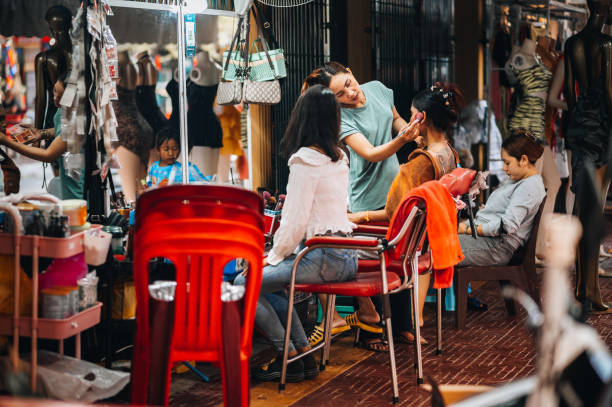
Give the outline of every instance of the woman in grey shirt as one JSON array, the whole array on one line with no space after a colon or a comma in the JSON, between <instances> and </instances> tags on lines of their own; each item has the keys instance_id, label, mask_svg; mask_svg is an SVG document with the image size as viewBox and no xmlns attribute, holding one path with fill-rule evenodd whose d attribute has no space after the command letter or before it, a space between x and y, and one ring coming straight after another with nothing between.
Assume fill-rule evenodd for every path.
<instances>
[{"instance_id":1,"label":"woman in grey shirt","mask_svg":"<svg viewBox=\"0 0 612 407\"><path fill-rule=\"evenodd\" d=\"M519 130L503 142L501 153L503 169L510 178L491 194L484 208L479 211L476 217L475 222L479 239L474 239L471 235L471 229L466 221L458 225L458 231L461 248L465 258L458 266L471 266L506 265L511 259L516 250L525 244L531 232L534 219L538 211L540 205L546 194L542 179L536 168L535 163L543 152L543 147L539 145L532 134L524 130Z\"/></svg>"}]
</instances>

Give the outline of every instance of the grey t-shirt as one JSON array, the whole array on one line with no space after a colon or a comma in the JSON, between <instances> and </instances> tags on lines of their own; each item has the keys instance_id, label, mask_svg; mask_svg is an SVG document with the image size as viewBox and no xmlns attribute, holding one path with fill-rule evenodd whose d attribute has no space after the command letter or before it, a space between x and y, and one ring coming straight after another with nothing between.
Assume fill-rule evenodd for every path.
<instances>
[{"instance_id":1,"label":"grey t-shirt","mask_svg":"<svg viewBox=\"0 0 612 407\"><path fill-rule=\"evenodd\" d=\"M341 108L341 140L350 135L361 132L374 147L387 143L392 140L392 131L394 99L392 90L388 88L378 81L371 81L360 86L365 95L366 101L365 106L358 108ZM399 170L399 163L395 154L380 162L371 162L364 159L349 147L350 157L349 186L349 208L351 212L380 209L385 206L388 191Z\"/></svg>"},{"instance_id":2,"label":"grey t-shirt","mask_svg":"<svg viewBox=\"0 0 612 407\"><path fill-rule=\"evenodd\" d=\"M505 180L490 196L485 207L478 212L474 224L482 226L483 236L501 236L507 243L514 251L524 244L531 233L533 221L541 203L546 194L541 175L537 174L519 181Z\"/></svg>"}]
</instances>

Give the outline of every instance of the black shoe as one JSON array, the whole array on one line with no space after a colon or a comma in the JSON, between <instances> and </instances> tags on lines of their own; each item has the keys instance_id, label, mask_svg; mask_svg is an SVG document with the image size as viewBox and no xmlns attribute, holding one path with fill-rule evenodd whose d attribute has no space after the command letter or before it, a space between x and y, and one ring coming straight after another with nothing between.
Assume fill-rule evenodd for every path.
<instances>
[{"instance_id":1,"label":"black shoe","mask_svg":"<svg viewBox=\"0 0 612 407\"><path fill-rule=\"evenodd\" d=\"M279 355L268 363L253 369L252 376L259 381L279 381L281 376L282 362L282 357ZM286 382L293 383L303 381L305 377L304 372L304 362L300 359L289 364L287 368L286 378Z\"/></svg>"},{"instance_id":2,"label":"black shoe","mask_svg":"<svg viewBox=\"0 0 612 407\"><path fill-rule=\"evenodd\" d=\"M303 362L304 368L304 376L306 380L311 380L317 377L319 372L319 368L315 358L311 353L301 358Z\"/></svg>"}]
</instances>

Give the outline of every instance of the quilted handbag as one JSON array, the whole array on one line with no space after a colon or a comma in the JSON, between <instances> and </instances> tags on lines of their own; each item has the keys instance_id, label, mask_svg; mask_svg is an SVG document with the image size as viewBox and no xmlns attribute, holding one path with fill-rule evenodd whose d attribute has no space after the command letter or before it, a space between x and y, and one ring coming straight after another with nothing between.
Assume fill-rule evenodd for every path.
<instances>
[{"instance_id":1,"label":"quilted handbag","mask_svg":"<svg viewBox=\"0 0 612 407\"><path fill-rule=\"evenodd\" d=\"M262 22L262 18L263 14L258 10L255 3L252 8L252 12L257 26L258 33L258 37L253 43L250 50L248 63L250 73L249 78L253 81L267 81L286 77L287 76L284 52L279 46L270 28L269 21ZM276 49L270 49L261 28L266 28L272 44ZM262 52L256 44L261 44L263 50ZM254 46L257 52L253 52Z\"/></svg>"},{"instance_id":2,"label":"quilted handbag","mask_svg":"<svg viewBox=\"0 0 612 407\"><path fill-rule=\"evenodd\" d=\"M217 91L217 104L222 105L231 105L238 104L242 101L243 86L242 82L238 80L233 81L219 83Z\"/></svg>"},{"instance_id":3,"label":"quilted handbag","mask_svg":"<svg viewBox=\"0 0 612 407\"><path fill-rule=\"evenodd\" d=\"M269 63L265 51L260 51L256 44L259 43L263 45L264 39L260 37L253 42L249 56L250 78L253 81L268 81L277 78L283 78L287 76L284 54L282 49L278 49L268 50L268 54L272 63L271 67ZM253 52L254 47L258 52Z\"/></svg>"},{"instance_id":4,"label":"quilted handbag","mask_svg":"<svg viewBox=\"0 0 612 407\"><path fill-rule=\"evenodd\" d=\"M237 30L229 49L225 54L225 62L223 68L222 79L227 80L231 76L236 80L224 81L219 83L217 91L217 103L220 105L227 105L238 104L242 101L243 93L243 85L242 81L244 76L247 71L246 62L244 67L242 64L237 65L230 65L231 55L237 55L243 62L244 60L238 51L239 45L240 34L243 27L243 18L240 18ZM232 66L232 73L228 77L229 67ZM237 50L233 50L235 46ZM247 35L247 42L248 40L248 33Z\"/></svg>"},{"instance_id":5,"label":"quilted handbag","mask_svg":"<svg viewBox=\"0 0 612 407\"><path fill-rule=\"evenodd\" d=\"M222 79L227 80L242 80L242 76L244 72L245 64L245 59L240 50L240 42L241 44L240 36L243 24L243 18L240 18L236 32L233 38L229 49L223 53L223 59L225 62L222 71Z\"/></svg>"},{"instance_id":6,"label":"quilted handbag","mask_svg":"<svg viewBox=\"0 0 612 407\"><path fill-rule=\"evenodd\" d=\"M281 91L279 81L275 79L276 80L262 82L247 80L244 83L244 93L243 97L245 103L270 105L279 103L281 100Z\"/></svg>"},{"instance_id":7,"label":"quilted handbag","mask_svg":"<svg viewBox=\"0 0 612 407\"><path fill-rule=\"evenodd\" d=\"M224 67L222 74L222 79L227 80L241 80L241 75L243 71L243 66L245 62L244 58L241 56L239 51L232 51L232 53L228 50L223 52L223 60L229 60L229 64L227 64L227 68Z\"/></svg>"}]
</instances>

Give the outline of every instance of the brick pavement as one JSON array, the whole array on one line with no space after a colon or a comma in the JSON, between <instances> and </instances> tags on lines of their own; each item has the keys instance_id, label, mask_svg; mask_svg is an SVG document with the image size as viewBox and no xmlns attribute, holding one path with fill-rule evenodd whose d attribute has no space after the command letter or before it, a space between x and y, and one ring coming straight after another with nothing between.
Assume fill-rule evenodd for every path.
<instances>
[{"instance_id":1,"label":"brick pavement","mask_svg":"<svg viewBox=\"0 0 612 407\"><path fill-rule=\"evenodd\" d=\"M433 308L426 307L426 325L422 334L431 342L423 347L424 372L440 384L474 384L497 385L513 379L526 376L534 372L535 360L534 341L524 325L525 315L521 310L515 318L507 316L497 283L488 283L475 291L475 295L490 306L487 312L468 312L466 330L460 331L454 330L454 313L446 312L443 319L444 352L439 356L435 355L435 332ZM332 347L331 362L334 368L323 373L315 381L288 385L288 389L284 396L275 396L276 383L253 383L252 400L254 405L279 406L283 405L302 406L378 406L388 405L391 398L388 358L386 353L355 353L363 350L353 350L347 337ZM396 347L400 392L400 406L429 406L429 393L416 385L416 377L413 365L413 346L399 343ZM212 383L202 383L193 378L193 384L177 392L174 385L171 400L171 406L191 406L195 404L203 406L219 405L222 401L220 378L217 371L212 373ZM588 322L596 327L603 340L612 348L612 316L592 316ZM606 300L612 300L612 279L601 279L602 291ZM257 363L267 359L269 353L256 354L253 362ZM178 380L191 380L187 377Z\"/></svg>"}]
</instances>

